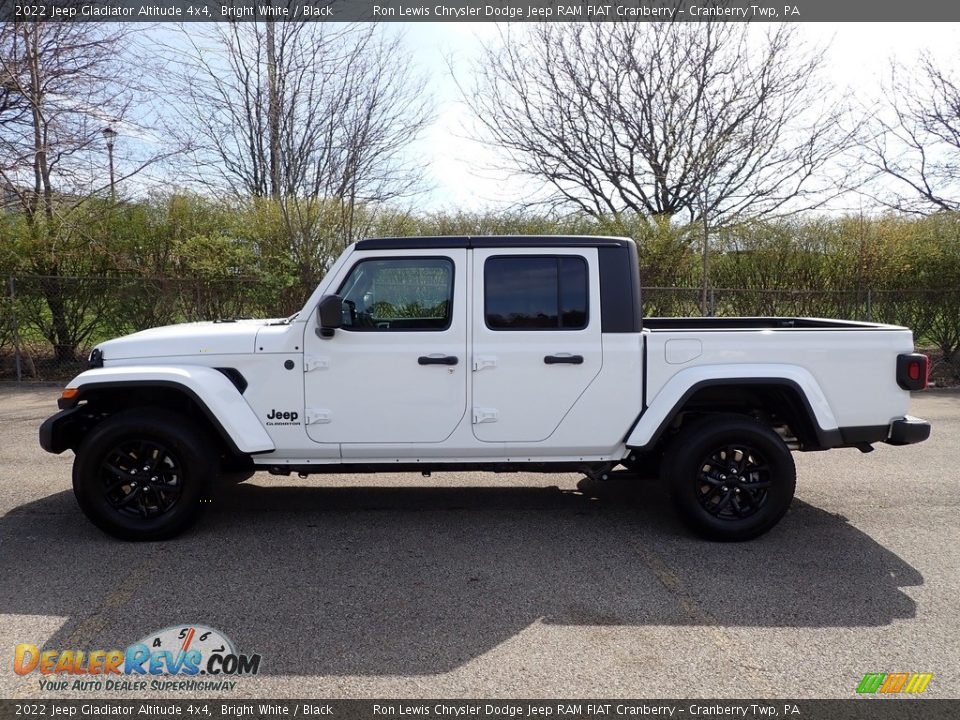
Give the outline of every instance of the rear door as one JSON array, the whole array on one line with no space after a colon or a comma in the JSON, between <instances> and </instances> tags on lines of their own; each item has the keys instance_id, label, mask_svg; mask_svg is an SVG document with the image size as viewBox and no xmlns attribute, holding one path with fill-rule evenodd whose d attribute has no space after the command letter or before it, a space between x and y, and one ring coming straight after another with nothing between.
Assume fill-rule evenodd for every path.
<instances>
[{"instance_id":1,"label":"rear door","mask_svg":"<svg viewBox=\"0 0 960 720\"><path fill-rule=\"evenodd\" d=\"M544 249L474 249L473 282L475 300L472 311L473 339L472 381L473 387L472 419L474 436L482 442L519 443L546 441L601 369L602 360L597 255L596 248Z\"/></svg>"}]
</instances>

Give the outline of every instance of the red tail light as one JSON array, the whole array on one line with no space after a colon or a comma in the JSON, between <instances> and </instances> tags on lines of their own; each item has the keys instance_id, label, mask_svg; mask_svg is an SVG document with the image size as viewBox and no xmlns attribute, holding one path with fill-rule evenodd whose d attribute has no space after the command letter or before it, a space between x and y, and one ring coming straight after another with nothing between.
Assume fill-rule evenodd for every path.
<instances>
[{"instance_id":1,"label":"red tail light","mask_svg":"<svg viewBox=\"0 0 960 720\"><path fill-rule=\"evenodd\" d=\"M929 360L927 356L917 353L901 354L897 357L896 376L898 385L905 390L913 391L925 389L928 385L929 371Z\"/></svg>"}]
</instances>

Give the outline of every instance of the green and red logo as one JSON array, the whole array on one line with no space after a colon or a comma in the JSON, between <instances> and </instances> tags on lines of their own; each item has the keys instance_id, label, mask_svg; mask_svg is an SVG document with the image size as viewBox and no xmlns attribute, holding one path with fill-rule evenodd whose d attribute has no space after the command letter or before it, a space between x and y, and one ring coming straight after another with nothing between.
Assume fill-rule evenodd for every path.
<instances>
[{"instance_id":1,"label":"green and red logo","mask_svg":"<svg viewBox=\"0 0 960 720\"><path fill-rule=\"evenodd\" d=\"M933 673L866 673L855 691L859 694L920 694L924 692L933 677Z\"/></svg>"}]
</instances>

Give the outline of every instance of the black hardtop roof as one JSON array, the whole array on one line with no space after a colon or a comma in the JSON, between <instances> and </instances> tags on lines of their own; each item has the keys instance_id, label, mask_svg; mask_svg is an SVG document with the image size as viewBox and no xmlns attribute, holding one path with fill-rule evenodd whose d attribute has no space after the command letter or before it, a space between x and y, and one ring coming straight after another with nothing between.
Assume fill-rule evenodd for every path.
<instances>
[{"instance_id":1,"label":"black hardtop roof","mask_svg":"<svg viewBox=\"0 0 960 720\"><path fill-rule=\"evenodd\" d=\"M544 247L628 247L634 244L630 238L606 236L561 236L539 235L504 235L502 236L430 236L373 238L361 240L356 243L356 250L425 249L472 248Z\"/></svg>"}]
</instances>

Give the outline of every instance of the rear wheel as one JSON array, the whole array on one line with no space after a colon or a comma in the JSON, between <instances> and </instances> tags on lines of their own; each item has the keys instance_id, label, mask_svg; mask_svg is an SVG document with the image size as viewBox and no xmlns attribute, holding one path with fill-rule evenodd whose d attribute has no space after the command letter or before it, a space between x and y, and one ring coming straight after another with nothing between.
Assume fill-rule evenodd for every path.
<instances>
[{"instance_id":1,"label":"rear wheel","mask_svg":"<svg viewBox=\"0 0 960 720\"><path fill-rule=\"evenodd\" d=\"M790 506L795 492L795 467L791 453L782 440L773 430L746 416L731 414L719 414L704 418L681 430L672 442L665 455L662 471L673 504L683 521L697 533L712 540L731 541L752 539L768 531L779 522Z\"/></svg>"},{"instance_id":2,"label":"rear wheel","mask_svg":"<svg viewBox=\"0 0 960 720\"><path fill-rule=\"evenodd\" d=\"M94 428L77 449L73 470L74 493L83 512L97 527L116 537L127 540L158 540L170 538L182 532L196 520L217 470L216 456L205 433L186 418L163 409L126 410L105 420Z\"/></svg>"}]
</instances>

